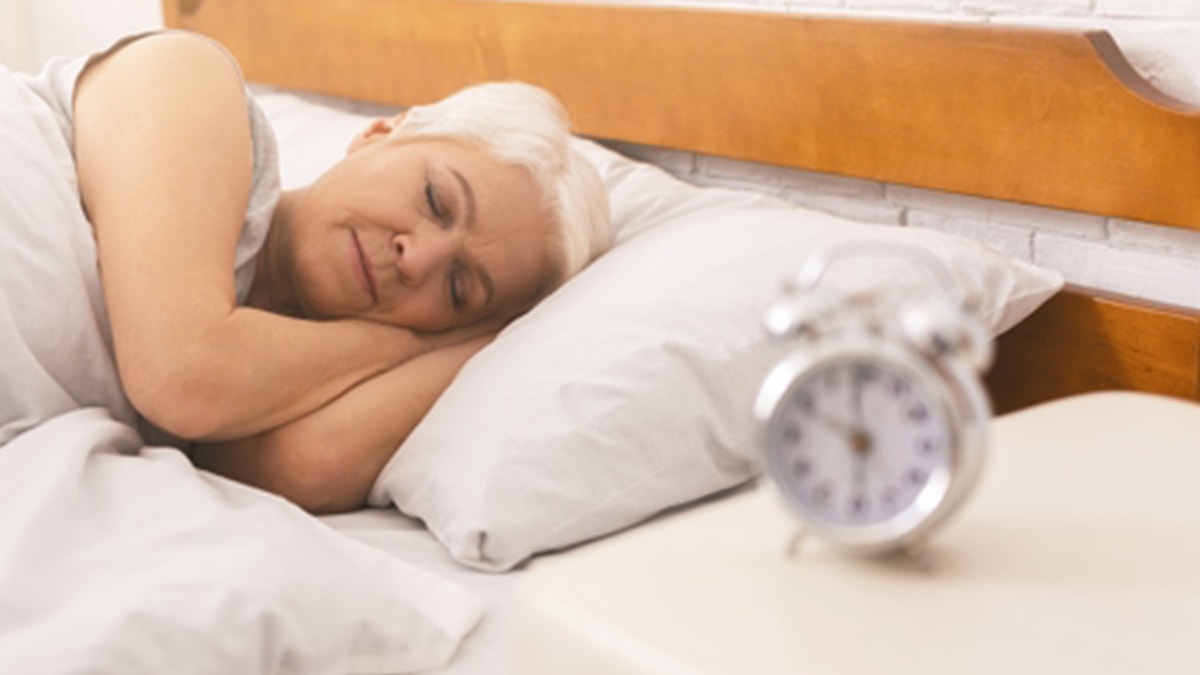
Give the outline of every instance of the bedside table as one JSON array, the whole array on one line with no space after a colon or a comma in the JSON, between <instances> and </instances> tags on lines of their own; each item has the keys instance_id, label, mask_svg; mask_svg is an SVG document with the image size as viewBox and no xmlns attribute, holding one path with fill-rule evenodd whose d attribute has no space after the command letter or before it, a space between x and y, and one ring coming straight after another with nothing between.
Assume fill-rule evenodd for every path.
<instances>
[{"instance_id":1,"label":"bedside table","mask_svg":"<svg viewBox=\"0 0 1200 675\"><path fill-rule=\"evenodd\" d=\"M521 675L578 675L632 673L824 674L967 673L1200 673L1200 441L1200 405L1150 395L1116 392L1086 395L1044 404L997 419L980 485L960 514L931 541L932 569L924 571L906 558L855 559L808 538L793 559L784 554L793 525L780 500L767 490L756 490L693 508L569 552L536 561L518 589L511 620L515 672Z\"/></svg>"}]
</instances>

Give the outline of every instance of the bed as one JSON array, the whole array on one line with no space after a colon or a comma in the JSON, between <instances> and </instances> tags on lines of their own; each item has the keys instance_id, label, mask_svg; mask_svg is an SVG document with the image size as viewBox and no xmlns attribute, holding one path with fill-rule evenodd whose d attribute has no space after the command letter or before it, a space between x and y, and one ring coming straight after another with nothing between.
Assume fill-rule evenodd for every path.
<instances>
[{"instance_id":1,"label":"bed","mask_svg":"<svg viewBox=\"0 0 1200 675\"><path fill-rule=\"evenodd\" d=\"M521 584L543 561L570 560L579 544L602 537L619 542L646 519L740 496L756 473L744 398L782 347L766 348L760 338L760 308L812 241L903 236L890 227L864 231L840 218L793 207L759 194L696 188L609 150L609 142L642 144L1200 230L1200 111L1155 91L1133 72L1107 34L639 7L446 0L164 0L166 24L214 36L234 53L280 135L285 184L300 185L337 158L336 138L349 138L372 113L431 101L477 81L514 78L543 86L562 99L582 137L578 148L597 164L613 195L618 246L475 358L381 475L369 510L315 519L248 489L204 476L196 501L220 494L216 531L251 538L277 530L251 567L230 566L230 575L257 580L245 595L210 593L244 609L245 630L201 638L223 614L198 610L189 594L78 618L57 630L102 627L77 654L105 672L176 670L187 659L197 672L387 672L502 673L510 670L509 613ZM1120 389L1200 401L1200 314L1072 287L1058 293L1058 278L934 233L914 235L989 298L985 311L999 351L986 382L999 415L1094 390ZM180 530L146 541L122 523L127 557L108 557L101 580L125 589L125 567L176 540L204 561L212 529ZM64 633L25 636L7 663L70 665L44 656ZM62 536L99 548L105 529L77 522ZM847 288L870 287L906 273L892 268L846 278ZM48 584L56 577L23 551L21 577ZM61 543L16 526L3 541L35 541L52 553ZM87 471L62 467L73 480L39 492L49 496L77 488ZM95 608L112 599L92 579L79 591ZM753 298L701 281L725 278L759 291ZM128 448L136 442L111 427L103 445ZM171 474L186 469L164 452L158 464ZM180 606L192 607L188 620L171 621ZM597 334L613 338L603 350L590 341ZM316 587L311 604L288 605ZM139 478L145 486L171 486L152 476ZM755 236L730 235L750 223ZM662 265L672 254L692 262ZM51 508L48 496L29 516ZM469 421L452 411L477 410Z\"/></svg>"}]
</instances>

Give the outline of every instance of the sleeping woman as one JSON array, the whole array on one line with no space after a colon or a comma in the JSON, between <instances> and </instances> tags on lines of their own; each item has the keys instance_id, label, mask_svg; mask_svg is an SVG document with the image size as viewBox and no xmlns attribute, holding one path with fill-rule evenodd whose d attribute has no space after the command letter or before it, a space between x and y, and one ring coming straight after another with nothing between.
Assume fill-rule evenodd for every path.
<instances>
[{"instance_id":1,"label":"sleeping woman","mask_svg":"<svg viewBox=\"0 0 1200 675\"><path fill-rule=\"evenodd\" d=\"M92 59L52 61L37 78L0 73L0 388L0 444L45 419L80 407L105 406L115 419L185 441L197 465L280 494L315 512L360 507L378 471L463 365L505 323L528 309L604 249L609 239L607 198L594 168L569 148L566 118L557 102L542 90L519 84L482 85L393 118L377 120L350 142L346 157L307 188L280 193L273 136L228 53L206 38L178 32L137 36Z\"/></svg>"}]
</instances>

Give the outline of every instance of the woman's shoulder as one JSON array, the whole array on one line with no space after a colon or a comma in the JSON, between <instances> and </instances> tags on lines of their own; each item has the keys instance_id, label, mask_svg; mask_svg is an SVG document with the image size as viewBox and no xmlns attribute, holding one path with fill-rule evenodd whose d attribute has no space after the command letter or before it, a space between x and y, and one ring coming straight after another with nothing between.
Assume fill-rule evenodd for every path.
<instances>
[{"instance_id":1,"label":"woman's shoulder","mask_svg":"<svg viewBox=\"0 0 1200 675\"><path fill-rule=\"evenodd\" d=\"M224 82L240 89L244 86L241 69L228 51L216 41L198 34L182 31L167 31L134 36L119 42L109 49L91 58L80 75L77 87L76 99L82 89L91 88L96 80L128 89L129 94L141 93L155 95L155 85L162 86L170 84L204 87Z\"/></svg>"},{"instance_id":2,"label":"woman's shoulder","mask_svg":"<svg viewBox=\"0 0 1200 675\"><path fill-rule=\"evenodd\" d=\"M130 218L113 218L139 204L140 215L158 222L163 214L174 214L167 220L177 220L198 207L208 221L228 224L217 228L235 242L245 212L234 214L233 204L244 210L252 182L253 146L245 87L240 72L227 53L214 42L184 33L156 33L130 42L94 61L78 81L74 101L75 163L80 194L99 240L108 232L124 231Z\"/></svg>"},{"instance_id":3,"label":"woman's shoulder","mask_svg":"<svg viewBox=\"0 0 1200 675\"><path fill-rule=\"evenodd\" d=\"M222 47L210 39L184 32L173 31L149 34L120 45L92 60L77 81L73 104L76 150L89 143L107 153L143 149L176 157L197 157L211 153L251 153L247 113L247 95L239 67Z\"/></svg>"}]
</instances>

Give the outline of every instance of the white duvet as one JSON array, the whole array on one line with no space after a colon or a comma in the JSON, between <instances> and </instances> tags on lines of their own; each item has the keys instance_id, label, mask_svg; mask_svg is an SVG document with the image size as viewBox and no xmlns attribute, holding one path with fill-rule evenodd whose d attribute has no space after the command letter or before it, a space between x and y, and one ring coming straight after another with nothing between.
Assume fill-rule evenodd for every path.
<instances>
[{"instance_id":1,"label":"white duvet","mask_svg":"<svg viewBox=\"0 0 1200 675\"><path fill-rule=\"evenodd\" d=\"M482 602L457 586L338 533L279 498L194 469L179 450L142 446L136 433L98 408L65 413L28 431L0 449L0 673L180 674L295 673L396 673L442 667L482 615Z\"/></svg>"}]
</instances>

